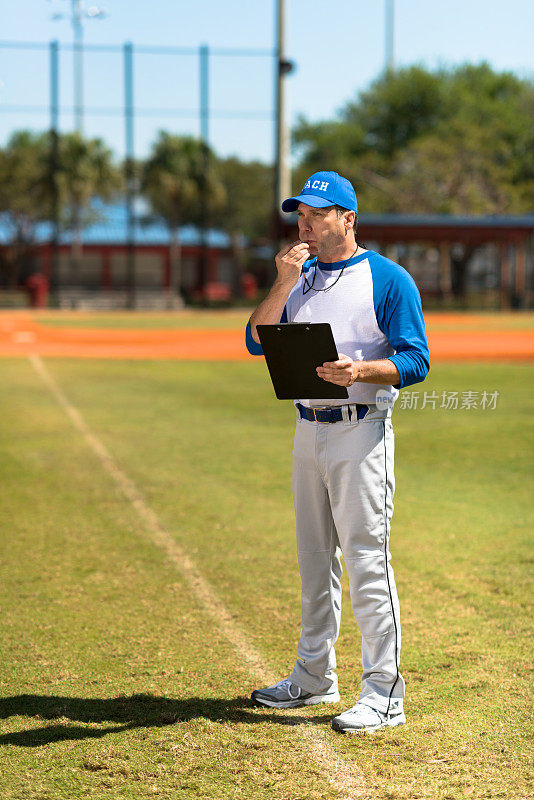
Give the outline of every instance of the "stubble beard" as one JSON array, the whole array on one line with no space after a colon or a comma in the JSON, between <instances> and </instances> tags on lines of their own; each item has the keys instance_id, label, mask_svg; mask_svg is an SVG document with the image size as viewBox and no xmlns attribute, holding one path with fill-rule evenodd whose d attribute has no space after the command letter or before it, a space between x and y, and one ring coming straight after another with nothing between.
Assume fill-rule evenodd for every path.
<instances>
[{"instance_id":1,"label":"stubble beard","mask_svg":"<svg viewBox=\"0 0 534 800\"><path fill-rule=\"evenodd\" d=\"M335 233L328 237L328 239L319 245L317 249L317 256L318 260L326 263L330 262L333 263L337 261L343 260L344 255L339 255L340 250L344 247L346 240L345 235L340 232L339 234Z\"/></svg>"}]
</instances>

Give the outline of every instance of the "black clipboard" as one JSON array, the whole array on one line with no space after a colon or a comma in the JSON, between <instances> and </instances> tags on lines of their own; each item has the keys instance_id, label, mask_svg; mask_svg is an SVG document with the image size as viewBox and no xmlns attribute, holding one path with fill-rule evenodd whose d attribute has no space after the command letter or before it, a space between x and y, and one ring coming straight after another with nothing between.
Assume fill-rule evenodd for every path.
<instances>
[{"instance_id":1,"label":"black clipboard","mask_svg":"<svg viewBox=\"0 0 534 800\"><path fill-rule=\"evenodd\" d=\"M315 399L348 398L347 388L326 381L318 377L315 368L326 362L337 361L338 355L331 328L330 323L281 323L274 325L258 325L257 330L277 399Z\"/></svg>"}]
</instances>

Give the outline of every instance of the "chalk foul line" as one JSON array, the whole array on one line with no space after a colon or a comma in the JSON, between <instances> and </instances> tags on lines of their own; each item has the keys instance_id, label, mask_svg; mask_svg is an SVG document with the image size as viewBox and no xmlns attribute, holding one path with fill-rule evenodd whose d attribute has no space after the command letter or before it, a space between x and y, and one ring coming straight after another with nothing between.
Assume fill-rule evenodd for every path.
<instances>
[{"instance_id":1,"label":"chalk foul line","mask_svg":"<svg viewBox=\"0 0 534 800\"><path fill-rule=\"evenodd\" d=\"M197 601L206 613L216 624L217 628L248 667L251 678L268 685L274 682L272 669L265 669L266 660L241 628L209 582L205 579L191 559L167 531L152 508L146 503L136 485L120 467L102 442L92 431L81 414L67 398L39 355L31 354L29 361L83 438L140 518L150 541L164 552L189 586ZM289 726L295 737L307 750L309 755L324 768L329 784L345 800L360 800L365 797L365 786L362 774L344 762L336 753L323 729L309 724Z\"/></svg>"}]
</instances>

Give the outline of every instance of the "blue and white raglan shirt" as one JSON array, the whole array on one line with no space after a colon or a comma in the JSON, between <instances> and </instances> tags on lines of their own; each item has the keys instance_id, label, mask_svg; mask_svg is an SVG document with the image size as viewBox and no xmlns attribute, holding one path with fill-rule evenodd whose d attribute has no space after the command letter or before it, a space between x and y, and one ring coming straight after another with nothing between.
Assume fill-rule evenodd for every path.
<instances>
[{"instance_id":1,"label":"blue and white raglan shirt","mask_svg":"<svg viewBox=\"0 0 534 800\"><path fill-rule=\"evenodd\" d=\"M394 386L356 382L348 389L349 399L299 400L305 406L333 406L354 403L372 404L376 402L376 393L380 388L383 401L394 403L399 389L423 381L429 370L429 352L419 291L410 275L404 268L374 251L369 250L350 259L336 284L345 262L325 263L312 259L304 264L302 273L288 299L280 322L329 322L338 351L356 361L391 360L396 366L400 375L400 383ZM247 350L254 355L263 355L262 346L253 340L249 321L246 334ZM316 289L331 287L327 292L308 291L303 278Z\"/></svg>"}]
</instances>

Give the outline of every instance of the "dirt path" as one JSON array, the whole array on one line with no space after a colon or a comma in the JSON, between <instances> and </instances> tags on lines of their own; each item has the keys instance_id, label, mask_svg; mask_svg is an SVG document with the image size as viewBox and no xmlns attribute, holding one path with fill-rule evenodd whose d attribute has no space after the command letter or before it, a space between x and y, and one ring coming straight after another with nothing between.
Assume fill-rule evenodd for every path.
<instances>
[{"instance_id":1,"label":"dirt path","mask_svg":"<svg viewBox=\"0 0 534 800\"><path fill-rule=\"evenodd\" d=\"M193 329L147 330L52 327L41 325L30 313L22 311L0 313L0 356L26 356L34 354L41 356L103 358L200 360L247 360L252 358L245 349L243 330L217 330ZM427 326L432 361L534 360L534 330L499 330L494 323L498 316L486 318L480 315L440 314L427 314ZM457 325L458 329L439 329L445 324L450 327Z\"/></svg>"}]
</instances>

